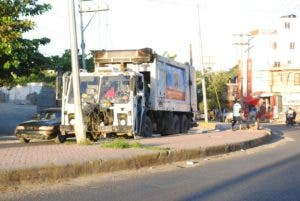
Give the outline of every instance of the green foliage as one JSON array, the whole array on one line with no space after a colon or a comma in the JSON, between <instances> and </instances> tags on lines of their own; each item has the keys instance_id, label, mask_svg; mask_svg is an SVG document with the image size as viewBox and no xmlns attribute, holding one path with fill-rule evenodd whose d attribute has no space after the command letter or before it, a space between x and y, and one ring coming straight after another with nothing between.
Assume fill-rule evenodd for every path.
<instances>
[{"instance_id":1,"label":"green foliage","mask_svg":"<svg viewBox=\"0 0 300 201\"><path fill-rule=\"evenodd\" d=\"M133 141L131 144L129 140L121 139L115 139L115 140L103 142L100 147L107 148L121 149L130 148L146 149L149 150L166 151L170 149L171 148L167 148L155 146L146 145L142 144L138 141Z\"/></svg>"},{"instance_id":2,"label":"green foliage","mask_svg":"<svg viewBox=\"0 0 300 201\"><path fill-rule=\"evenodd\" d=\"M48 4L38 4L36 0L28 0L24 1L16 0L2 0L0 3L0 86L4 85L9 86L13 85L18 82L14 80L23 76L29 76L33 73L38 75L40 71L45 69L48 59L38 52L39 45L44 45L50 42L50 40L46 38L36 39L30 40L22 38L22 34L31 30L33 30L35 25L33 21L32 21L24 17L39 15L47 11L52 7Z\"/></svg>"},{"instance_id":3,"label":"green foliage","mask_svg":"<svg viewBox=\"0 0 300 201\"><path fill-rule=\"evenodd\" d=\"M135 141L129 145L131 146L129 147L136 148L151 150L164 151L170 150L170 148L155 146L141 144L139 141Z\"/></svg>"},{"instance_id":4,"label":"green foliage","mask_svg":"<svg viewBox=\"0 0 300 201\"><path fill-rule=\"evenodd\" d=\"M54 70L59 71L65 72L70 71L72 70L71 63L71 51L72 50L68 49L60 56L56 55L51 57L51 65L52 65ZM91 72L94 71L94 64L93 57L90 55L88 55L86 61L87 71ZM82 59L81 61L82 56L80 55L79 54L78 61L80 68L82 68Z\"/></svg>"},{"instance_id":5,"label":"green foliage","mask_svg":"<svg viewBox=\"0 0 300 201\"><path fill-rule=\"evenodd\" d=\"M45 70L38 73L32 73L28 76L21 76L15 77L13 81L13 85L25 85L30 82L43 82L47 84L49 86L55 87L56 75L56 73L52 74L53 73L49 73Z\"/></svg>"},{"instance_id":6,"label":"green foliage","mask_svg":"<svg viewBox=\"0 0 300 201\"><path fill-rule=\"evenodd\" d=\"M208 110L217 109L219 108L218 99L219 101L221 109L222 108L226 108L228 103L227 98L227 88L228 90L227 84L230 78L237 76L237 66L236 66L232 68L227 72L207 72L205 75L206 92L207 100ZM197 71L196 74L197 94L197 98L200 111L203 111L203 106L202 85L202 77L201 72Z\"/></svg>"},{"instance_id":7,"label":"green foliage","mask_svg":"<svg viewBox=\"0 0 300 201\"><path fill-rule=\"evenodd\" d=\"M115 139L117 140L103 142L101 145L101 147L105 148L109 148L120 149L129 148L130 146L128 140L120 139Z\"/></svg>"},{"instance_id":8,"label":"green foliage","mask_svg":"<svg viewBox=\"0 0 300 201\"><path fill-rule=\"evenodd\" d=\"M161 55L164 57L171 59L171 60L175 60L177 56L176 54L172 54L167 51L163 51L165 52Z\"/></svg>"},{"instance_id":9,"label":"green foliage","mask_svg":"<svg viewBox=\"0 0 300 201\"><path fill-rule=\"evenodd\" d=\"M51 63L55 71L60 71L64 72L71 71L71 52L69 48L68 50L64 50L66 51L60 56L56 55L51 57Z\"/></svg>"}]
</instances>

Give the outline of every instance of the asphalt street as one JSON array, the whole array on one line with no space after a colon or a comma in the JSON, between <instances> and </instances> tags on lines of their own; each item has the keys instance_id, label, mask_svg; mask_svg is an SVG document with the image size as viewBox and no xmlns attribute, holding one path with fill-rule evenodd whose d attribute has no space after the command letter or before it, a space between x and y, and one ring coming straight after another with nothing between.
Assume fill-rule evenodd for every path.
<instances>
[{"instance_id":1,"label":"asphalt street","mask_svg":"<svg viewBox=\"0 0 300 201\"><path fill-rule=\"evenodd\" d=\"M1 200L44 200L48 201L53 200L142 200L210 200L208 201L231 200L286 200L291 201L296 200L300 200L300 192L298 189L300 185L300 174L299 170L300 162L300 139L299 126L292 127L283 125L277 126L270 125L275 132L272 142L257 148L246 150L242 150L238 152L217 157L200 159L194 161L195 165L189 165L185 162L182 162L159 167L146 168L139 170L122 172L105 175L98 175L72 180L62 183L50 186L48 185L36 187L26 187L19 191L13 193L3 194Z\"/></svg>"},{"instance_id":2,"label":"asphalt street","mask_svg":"<svg viewBox=\"0 0 300 201\"><path fill-rule=\"evenodd\" d=\"M28 120L32 118L36 112L36 108L37 109L35 105L18 104L12 103L0 103L0 140L5 140L10 139L13 135L14 130L17 124Z\"/></svg>"}]
</instances>

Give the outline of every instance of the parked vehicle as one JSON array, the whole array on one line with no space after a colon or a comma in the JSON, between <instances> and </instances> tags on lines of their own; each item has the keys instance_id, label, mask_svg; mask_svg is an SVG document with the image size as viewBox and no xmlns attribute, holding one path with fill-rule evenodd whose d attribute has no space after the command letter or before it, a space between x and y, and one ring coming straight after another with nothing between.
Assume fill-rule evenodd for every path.
<instances>
[{"instance_id":1,"label":"parked vehicle","mask_svg":"<svg viewBox=\"0 0 300 201\"><path fill-rule=\"evenodd\" d=\"M286 114L286 125L292 125L292 126L296 123L295 120L294 115L292 114Z\"/></svg>"},{"instance_id":2,"label":"parked vehicle","mask_svg":"<svg viewBox=\"0 0 300 201\"><path fill-rule=\"evenodd\" d=\"M297 115L296 111L290 107L289 108L286 113L286 124L288 125L292 125L292 126L296 123L295 118L296 120L296 115Z\"/></svg>"},{"instance_id":3,"label":"parked vehicle","mask_svg":"<svg viewBox=\"0 0 300 201\"><path fill-rule=\"evenodd\" d=\"M225 118L224 122L229 123L231 123L233 120L233 112L229 111L228 112L224 114Z\"/></svg>"},{"instance_id":4,"label":"parked vehicle","mask_svg":"<svg viewBox=\"0 0 300 201\"><path fill-rule=\"evenodd\" d=\"M198 112L196 113L195 114L195 120L198 121L206 119L205 118L205 114L203 113Z\"/></svg>"},{"instance_id":5,"label":"parked vehicle","mask_svg":"<svg viewBox=\"0 0 300 201\"><path fill-rule=\"evenodd\" d=\"M19 140L23 143L28 143L30 140L35 139L41 139L45 140L54 139L59 142L61 137L60 135L59 128L61 121L61 108L49 108L44 110L43 110L39 113L37 113L33 119L28 121L23 122L17 125L15 129L14 133Z\"/></svg>"},{"instance_id":6,"label":"parked vehicle","mask_svg":"<svg viewBox=\"0 0 300 201\"><path fill-rule=\"evenodd\" d=\"M194 125L194 114L197 110L195 72L195 68L187 64L182 64L156 54L149 48L143 49L129 50L94 51L95 72L90 73L86 72L80 72L80 88L82 100L83 117L88 137L94 139L107 136L107 134L150 137L154 133L167 134L187 132L190 127ZM72 87L72 78L69 74L65 74L63 79L62 118L61 133L66 136L74 134L74 107Z\"/></svg>"}]
</instances>

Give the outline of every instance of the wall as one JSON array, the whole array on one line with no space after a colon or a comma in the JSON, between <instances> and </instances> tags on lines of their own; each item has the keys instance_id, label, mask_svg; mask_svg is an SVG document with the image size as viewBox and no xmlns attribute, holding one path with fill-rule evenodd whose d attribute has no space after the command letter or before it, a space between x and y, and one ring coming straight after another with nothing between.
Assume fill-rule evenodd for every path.
<instances>
[{"instance_id":1,"label":"wall","mask_svg":"<svg viewBox=\"0 0 300 201\"><path fill-rule=\"evenodd\" d=\"M41 109L49 107L53 107L56 105L55 96L55 89L51 87L49 87L42 83L29 83L25 86L17 86L12 88L2 87L0 89L0 102L10 102L20 104L28 104L37 105L37 112Z\"/></svg>"}]
</instances>

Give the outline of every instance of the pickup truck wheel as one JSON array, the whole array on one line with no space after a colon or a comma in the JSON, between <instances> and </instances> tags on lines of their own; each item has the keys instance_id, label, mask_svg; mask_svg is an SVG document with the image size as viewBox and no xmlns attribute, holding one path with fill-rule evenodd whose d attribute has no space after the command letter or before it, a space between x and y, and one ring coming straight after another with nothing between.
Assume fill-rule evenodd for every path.
<instances>
[{"instance_id":1,"label":"pickup truck wheel","mask_svg":"<svg viewBox=\"0 0 300 201\"><path fill-rule=\"evenodd\" d=\"M30 141L30 139L28 139L21 137L20 139L19 137L19 142L22 143L29 143Z\"/></svg>"},{"instance_id":2,"label":"pickup truck wheel","mask_svg":"<svg viewBox=\"0 0 300 201\"><path fill-rule=\"evenodd\" d=\"M174 115L173 120L172 128L175 134L176 132L176 134L179 133L180 133L180 121L178 115Z\"/></svg>"},{"instance_id":3,"label":"pickup truck wheel","mask_svg":"<svg viewBox=\"0 0 300 201\"><path fill-rule=\"evenodd\" d=\"M181 119L181 133L186 133L189 129L189 121L187 117L185 116L187 115L183 115Z\"/></svg>"},{"instance_id":4,"label":"pickup truck wheel","mask_svg":"<svg viewBox=\"0 0 300 201\"><path fill-rule=\"evenodd\" d=\"M142 133L141 133L143 137L152 137L153 127L151 119L147 116L146 116L142 125Z\"/></svg>"}]
</instances>

